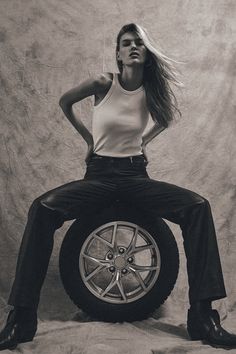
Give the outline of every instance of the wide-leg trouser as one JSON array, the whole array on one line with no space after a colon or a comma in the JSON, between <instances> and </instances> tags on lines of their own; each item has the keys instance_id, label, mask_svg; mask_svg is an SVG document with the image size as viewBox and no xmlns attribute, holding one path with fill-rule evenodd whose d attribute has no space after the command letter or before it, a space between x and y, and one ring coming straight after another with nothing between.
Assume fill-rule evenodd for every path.
<instances>
[{"instance_id":1,"label":"wide-leg trouser","mask_svg":"<svg viewBox=\"0 0 236 354\"><path fill-rule=\"evenodd\" d=\"M54 189L35 199L29 210L28 219L22 241L18 258L15 277L8 303L15 306L24 306L37 308L39 301L41 288L46 275L49 261L53 246L53 237L55 230L61 227L64 221L78 218L82 215L90 215L97 212L102 208L109 206L116 198L133 207L138 207L149 211L153 214L164 218L180 225L182 231L187 262L187 267L189 286L189 299L191 304L198 300L209 299L214 300L226 297L226 295L213 219L209 202L203 197L187 189L168 183L151 179L148 175L146 169L146 162L143 156L128 158L115 158L93 155L89 161L84 179L71 182Z\"/></svg>"}]
</instances>

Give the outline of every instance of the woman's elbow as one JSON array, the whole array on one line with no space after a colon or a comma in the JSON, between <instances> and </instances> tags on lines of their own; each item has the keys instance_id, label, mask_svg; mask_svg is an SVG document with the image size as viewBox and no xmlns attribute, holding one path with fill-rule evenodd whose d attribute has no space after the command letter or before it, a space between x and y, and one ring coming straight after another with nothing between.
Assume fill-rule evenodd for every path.
<instances>
[{"instance_id":1,"label":"woman's elbow","mask_svg":"<svg viewBox=\"0 0 236 354\"><path fill-rule=\"evenodd\" d=\"M61 96L59 100L59 105L62 109L63 110L64 110L69 107L71 106L71 102L70 104L65 94Z\"/></svg>"},{"instance_id":2,"label":"woman's elbow","mask_svg":"<svg viewBox=\"0 0 236 354\"><path fill-rule=\"evenodd\" d=\"M60 97L59 102L59 106L62 108L64 106L65 102L64 95Z\"/></svg>"}]
</instances>

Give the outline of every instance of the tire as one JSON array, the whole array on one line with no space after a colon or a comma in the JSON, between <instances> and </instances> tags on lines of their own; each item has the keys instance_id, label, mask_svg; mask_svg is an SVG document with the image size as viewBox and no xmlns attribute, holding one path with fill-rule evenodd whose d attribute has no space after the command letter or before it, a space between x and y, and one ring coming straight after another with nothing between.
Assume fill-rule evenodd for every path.
<instances>
[{"instance_id":1,"label":"tire","mask_svg":"<svg viewBox=\"0 0 236 354\"><path fill-rule=\"evenodd\" d=\"M175 239L169 227L161 218L152 217L138 210L132 210L126 206L113 207L95 215L90 215L75 221L70 227L66 234L61 247L59 258L60 275L65 289L74 304L91 316L96 319L111 322L117 322L141 320L147 317L165 301L170 294L175 284L179 268L179 254Z\"/></svg>"}]
</instances>

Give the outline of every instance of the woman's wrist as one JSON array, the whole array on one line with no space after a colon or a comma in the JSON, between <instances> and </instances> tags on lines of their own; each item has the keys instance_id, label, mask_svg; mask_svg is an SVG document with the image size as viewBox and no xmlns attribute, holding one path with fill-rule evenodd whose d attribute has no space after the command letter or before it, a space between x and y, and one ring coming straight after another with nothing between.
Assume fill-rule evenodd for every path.
<instances>
[{"instance_id":1,"label":"woman's wrist","mask_svg":"<svg viewBox=\"0 0 236 354\"><path fill-rule=\"evenodd\" d=\"M148 143L145 138L146 137L142 137L141 147L146 147L147 143Z\"/></svg>"},{"instance_id":2,"label":"woman's wrist","mask_svg":"<svg viewBox=\"0 0 236 354\"><path fill-rule=\"evenodd\" d=\"M148 158L146 148L146 144L143 140L141 146L142 152L146 160L147 162L148 160Z\"/></svg>"},{"instance_id":3,"label":"woman's wrist","mask_svg":"<svg viewBox=\"0 0 236 354\"><path fill-rule=\"evenodd\" d=\"M92 134L88 131L85 137L85 140L88 146L89 147L94 146L94 142Z\"/></svg>"}]
</instances>

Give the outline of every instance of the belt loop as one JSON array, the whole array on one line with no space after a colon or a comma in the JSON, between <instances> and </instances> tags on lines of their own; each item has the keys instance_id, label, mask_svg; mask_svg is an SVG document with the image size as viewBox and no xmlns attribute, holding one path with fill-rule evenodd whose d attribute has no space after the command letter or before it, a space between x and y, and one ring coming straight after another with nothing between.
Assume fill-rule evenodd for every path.
<instances>
[{"instance_id":1,"label":"belt loop","mask_svg":"<svg viewBox=\"0 0 236 354\"><path fill-rule=\"evenodd\" d=\"M132 156L128 157L130 158L131 163L133 163L133 157Z\"/></svg>"}]
</instances>

